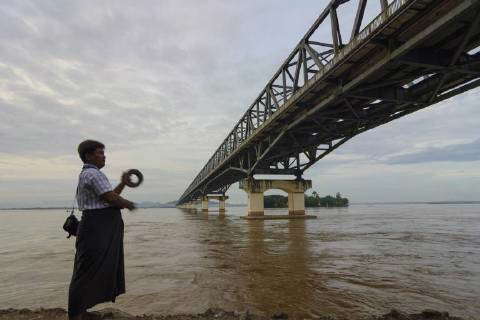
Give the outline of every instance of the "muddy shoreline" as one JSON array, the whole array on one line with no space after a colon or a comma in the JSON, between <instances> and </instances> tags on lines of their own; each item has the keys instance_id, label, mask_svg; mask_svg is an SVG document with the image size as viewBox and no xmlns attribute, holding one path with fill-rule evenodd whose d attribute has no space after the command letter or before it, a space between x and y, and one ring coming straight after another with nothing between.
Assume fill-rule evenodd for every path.
<instances>
[{"instance_id":1,"label":"muddy shoreline","mask_svg":"<svg viewBox=\"0 0 480 320\"><path fill-rule=\"evenodd\" d=\"M134 316L116 309L110 308L97 311L89 312L86 320L105 320L109 319L116 320L205 320L209 319L222 320L265 320L270 319L274 320L291 319L297 319L285 313L280 313L274 314L268 317L252 314L248 312L241 313L222 310L223 309L209 309L203 313L199 314L161 315L148 315ZM34 310L26 309L8 309L0 310L0 320L28 320L32 319L39 320L63 320L67 319L67 314L65 310L60 308L53 308L51 309L38 309ZM442 312L434 310L425 310L420 313L409 314L393 309L387 314L365 318L367 320L463 320L463 318L452 316L447 312ZM314 319L329 320L343 320L332 315L326 315Z\"/></svg>"}]
</instances>

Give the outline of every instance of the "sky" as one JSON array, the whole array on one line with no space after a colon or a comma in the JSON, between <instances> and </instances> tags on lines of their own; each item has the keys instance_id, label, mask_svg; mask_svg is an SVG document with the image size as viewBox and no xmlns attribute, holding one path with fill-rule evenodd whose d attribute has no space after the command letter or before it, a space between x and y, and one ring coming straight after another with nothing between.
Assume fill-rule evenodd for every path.
<instances>
[{"instance_id":1,"label":"sky","mask_svg":"<svg viewBox=\"0 0 480 320\"><path fill-rule=\"evenodd\" d=\"M112 1L49 1L0 1L0 207L59 206L72 204L81 164L76 148L83 139L97 139L106 145L107 165L103 170L113 184L118 183L122 170L140 168L146 179L139 188L126 190L124 196L134 201L176 201L322 11L323 1L252 0ZM313 180L313 189L322 195L340 192L352 202L479 200L480 180L480 90L476 89L357 136L308 170L304 178ZM233 184L228 192L231 203L246 203L246 194ZM354 11L348 9L343 11L342 30L353 20ZM376 15L377 5L368 5L366 20Z\"/></svg>"}]
</instances>

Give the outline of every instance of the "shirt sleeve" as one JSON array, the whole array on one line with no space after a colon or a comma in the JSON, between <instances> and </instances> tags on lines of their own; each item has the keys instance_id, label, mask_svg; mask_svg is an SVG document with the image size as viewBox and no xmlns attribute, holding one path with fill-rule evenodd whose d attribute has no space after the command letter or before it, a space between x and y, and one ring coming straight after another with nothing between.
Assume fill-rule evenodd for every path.
<instances>
[{"instance_id":1,"label":"shirt sleeve","mask_svg":"<svg viewBox=\"0 0 480 320\"><path fill-rule=\"evenodd\" d=\"M97 196L99 196L105 193L113 190L111 185L108 180L108 179L102 172L98 171L91 175L90 184L93 190Z\"/></svg>"}]
</instances>

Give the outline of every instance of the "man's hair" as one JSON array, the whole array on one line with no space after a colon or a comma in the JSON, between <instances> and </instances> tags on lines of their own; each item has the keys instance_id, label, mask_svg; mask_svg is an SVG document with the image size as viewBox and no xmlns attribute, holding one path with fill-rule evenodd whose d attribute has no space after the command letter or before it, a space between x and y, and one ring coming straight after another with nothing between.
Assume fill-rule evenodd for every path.
<instances>
[{"instance_id":1,"label":"man's hair","mask_svg":"<svg viewBox=\"0 0 480 320\"><path fill-rule=\"evenodd\" d=\"M86 155L93 152L99 148L103 149L106 148L104 144L98 141L92 140L86 140L82 142L81 142L78 147L78 152L81 159L85 164L86 160Z\"/></svg>"}]
</instances>

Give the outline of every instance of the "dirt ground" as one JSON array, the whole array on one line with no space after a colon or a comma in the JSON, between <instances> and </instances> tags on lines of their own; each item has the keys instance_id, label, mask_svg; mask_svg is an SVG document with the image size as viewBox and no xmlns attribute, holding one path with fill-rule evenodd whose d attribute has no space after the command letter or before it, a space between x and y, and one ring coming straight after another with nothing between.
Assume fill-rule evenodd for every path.
<instances>
[{"instance_id":1,"label":"dirt ground","mask_svg":"<svg viewBox=\"0 0 480 320\"><path fill-rule=\"evenodd\" d=\"M133 316L115 309L106 309L96 312L89 312L85 320L106 320L110 319L115 320L205 320L209 319L220 320L250 320L271 319L275 320L290 319L287 314L281 313L273 315L269 318L247 313L230 312L219 309L210 309L201 314L175 315L151 315ZM55 308L53 309L39 309L35 310L23 309L10 309L0 310L0 320L64 320L68 318L65 309ZM365 320L462 320L462 318L450 316L447 312L441 312L433 310L426 310L421 313L415 314L407 314L396 310L392 310L383 316L371 317ZM324 320L336 320L331 316L327 316L317 319Z\"/></svg>"}]
</instances>

